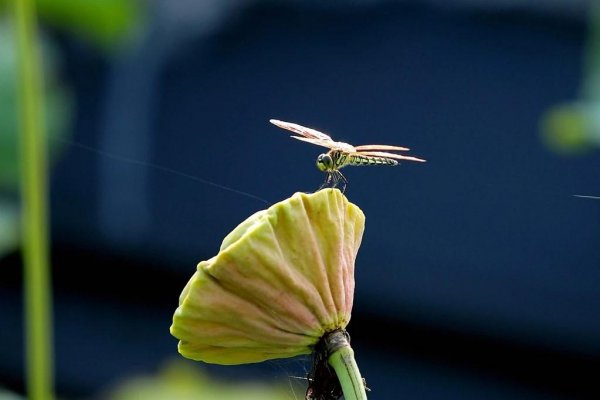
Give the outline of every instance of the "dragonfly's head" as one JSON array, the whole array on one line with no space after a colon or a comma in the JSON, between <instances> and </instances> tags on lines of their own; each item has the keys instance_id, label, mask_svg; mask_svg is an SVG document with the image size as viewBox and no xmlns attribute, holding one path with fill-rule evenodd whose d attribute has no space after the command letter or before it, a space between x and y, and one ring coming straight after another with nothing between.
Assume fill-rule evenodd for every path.
<instances>
[{"instance_id":1,"label":"dragonfly's head","mask_svg":"<svg viewBox=\"0 0 600 400\"><path fill-rule=\"evenodd\" d=\"M316 163L318 169L322 171L325 171L332 170L334 165L332 157L328 154L322 154L318 156Z\"/></svg>"}]
</instances>

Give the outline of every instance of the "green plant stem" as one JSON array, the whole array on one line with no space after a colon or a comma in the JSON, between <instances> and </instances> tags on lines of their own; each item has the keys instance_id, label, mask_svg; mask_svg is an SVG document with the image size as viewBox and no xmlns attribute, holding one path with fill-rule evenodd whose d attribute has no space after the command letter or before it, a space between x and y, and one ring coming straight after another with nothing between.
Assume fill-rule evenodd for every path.
<instances>
[{"instance_id":1,"label":"green plant stem","mask_svg":"<svg viewBox=\"0 0 600 400\"><path fill-rule=\"evenodd\" d=\"M328 361L329 365L333 368L341 385L345 400L365 400L367 399L365 386L354 357L354 353L347 339L344 337L344 343L342 343L338 349L331 352Z\"/></svg>"},{"instance_id":2,"label":"green plant stem","mask_svg":"<svg viewBox=\"0 0 600 400\"><path fill-rule=\"evenodd\" d=\"M28 398L35 400L53 399L53 388L51 298L48 255L47 183L46 136L44 130L42 107L43 96L41 67L36 28L36 18L33 0L13 0L20 76L18 89L20 110L20 151L21 157L20 168L21 180L24 281L26 364Z\"/></svg>"}]
</instances>

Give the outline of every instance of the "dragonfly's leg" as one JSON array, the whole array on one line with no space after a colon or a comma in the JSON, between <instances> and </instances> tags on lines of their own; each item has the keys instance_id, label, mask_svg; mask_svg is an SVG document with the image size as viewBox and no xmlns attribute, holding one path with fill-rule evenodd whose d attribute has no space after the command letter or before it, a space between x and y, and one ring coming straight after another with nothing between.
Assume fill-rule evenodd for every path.
<instances>
[{"instance_id":1,"label":"dragonfly's leg","mask_svg":"<svg viewBox=\"0 0 600 400\"><path fill-rule=\"evenodd\" d=\"M318 189L319 190L324 189L322 188L328 187L332 179L332 175L331 172L327 172L327 177L325 181L323 183Z\"/></svg>"},{"instance_id":2,"label":"dragonfly's leg","mask_svg":"<svg viewBox=\"0 0 600 400\"><path fill-rule=\"evenodd\" d=\"M339 171L337 171L338 175L339 175L339 179L337 179L342 181L341 192L344 193L348 182L344 175Z\"/></svg>"},{"instance_id":3,"label":"dragonfly's leg","mask_svg":"<svg viewBox=\"0 0 600 400\"><path fill-rule=\"evenodd\" d=\"M334 188L336 188L339 182L339 171L332 171L332 173L333 183L331 187Z\"/></svg>"}]
</instances>

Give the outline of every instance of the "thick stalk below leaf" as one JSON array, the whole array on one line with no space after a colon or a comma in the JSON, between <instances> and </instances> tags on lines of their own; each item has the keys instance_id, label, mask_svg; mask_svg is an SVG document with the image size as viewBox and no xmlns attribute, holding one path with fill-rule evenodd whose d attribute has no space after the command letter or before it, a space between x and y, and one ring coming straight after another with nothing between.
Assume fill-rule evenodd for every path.
<instances>
[{"instance_id":1,"label":"thick stalk below leaf","mask_svg":"<svg viewBox=\"0 0 600 400\"><path fill-rule=\"evenodd\" d=\"M343 392L345 400L367 400L365 385L354 357L354 353L344 332L340 331L330 336L328 345L329 351L328 363L334 370L337 376Z\"/></svg>"}]
</instances>

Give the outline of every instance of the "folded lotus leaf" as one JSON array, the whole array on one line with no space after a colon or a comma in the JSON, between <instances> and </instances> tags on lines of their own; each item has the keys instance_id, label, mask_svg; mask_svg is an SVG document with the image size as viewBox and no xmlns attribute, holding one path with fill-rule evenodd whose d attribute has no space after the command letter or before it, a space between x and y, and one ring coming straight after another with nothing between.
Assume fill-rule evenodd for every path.
<instances>
[{"instance_id":1,"label":"folded lotus leaf","mask_svg":"<svg viewBox=\"0 0 600 400\"><path fill-rule=\"evenodd\" d=\"M326 332L346 327L350 319L354 289L354 263L361 241L364 228L364 214L337 189L325 189L312 194L299 193L251 216L225 237L219 252L215 257L199 263L196 271L182 292L179 305L174 315L171 334L180 340L178 348L182 355L191 359L220 364L242 364L311 353L313 347Z\"/></svg>"}]
</instances>

